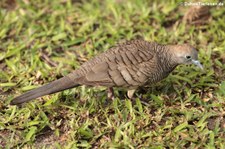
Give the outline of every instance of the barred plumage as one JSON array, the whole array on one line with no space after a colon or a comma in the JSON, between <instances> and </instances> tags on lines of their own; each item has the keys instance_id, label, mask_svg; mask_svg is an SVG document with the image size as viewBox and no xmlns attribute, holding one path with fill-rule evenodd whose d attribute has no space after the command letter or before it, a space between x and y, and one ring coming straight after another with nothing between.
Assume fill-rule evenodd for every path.
<instances>
[{"instance_id":1,"label":"barred plumage","mask_svg":"<svg viewBox=\"0 0 225 149\"><path fill-rule=\"evenodd\" d=\"M193 59L195 63L197 59L197 51L192 47L188 45L161 45L153 42L149 42L142 40L133 40L113 47L106 51L83 64L80 68L60 79L52 82L39 88L35 89L15 98L10 104L20 104L35 98L67 89L81 85L96 86L105 86L110 88L115 87L121 87L126 88L133 91L127 94L129 97L133 95L135 89L149 83L152 84L157 82L168 76L171 71L179 64L188 63L186 64L192 63ZM191 57L191 59L187 59L187 55ZM200 66L200 64L195 64Z\"/></svg>"}]
</instances>

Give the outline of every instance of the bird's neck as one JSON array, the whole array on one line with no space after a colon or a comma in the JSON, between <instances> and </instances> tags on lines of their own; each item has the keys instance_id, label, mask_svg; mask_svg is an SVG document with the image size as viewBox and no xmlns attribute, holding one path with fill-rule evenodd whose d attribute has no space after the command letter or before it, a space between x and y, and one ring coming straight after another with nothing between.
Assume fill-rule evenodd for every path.
<instances>
[{"instance_id":1,"label":"bird's neck","mask_svg":"<svg viewBox=\"0 0 225 149\"><path fill-rule=\"evenodd\" d=\"M158 59L161 65L159 65L163 68L160 68L167 72L169 73L175 69L178 64L173 58L173 54L168 47L164 45L160 45L157 49L156 47L157 51L155 52L159 53L156 55L158 55Z\"/></svg>"}]
</instances>

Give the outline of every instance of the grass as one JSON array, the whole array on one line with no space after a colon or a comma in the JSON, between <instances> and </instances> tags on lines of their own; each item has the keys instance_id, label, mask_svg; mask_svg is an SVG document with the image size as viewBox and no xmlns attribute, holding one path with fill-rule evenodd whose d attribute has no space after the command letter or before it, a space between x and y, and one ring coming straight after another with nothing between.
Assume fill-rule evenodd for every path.
<instances>
[{"instance_id":1,"label":"grass","mask_svg":"<svg viewBox=\"0 0 225 149\"><path fill-rule=\"evenodd\" d=\"M185 25L181 20L188 6L179 5L180 1L175 0L169 1L154 1L150 2L146 0L107 0L103 1L97 0L84 1L74 0L60 0L56 1L48 0L7 0L3 0L0 4L0 110L0 148L160 148L225 148L225 65L224 16L225 11L224 7L211 7L211 19L206 24L198 26L192 25ZM164 44L175 43L190 43L198 49L200 54L200 60L205 68L203 72L193 66L179 66L168 78L148 88L142 88L136 94L137 98L133 100L126 99L124 90L115 90L116 99L112 101L106 99L105 88L90 88L83 86L56 94L46 96L18 107L9 105L13 97L40 85L56 79L79 67L82 63L119 42L141 37L149 41L154 41Z\"/></svg>"}]
</instances>

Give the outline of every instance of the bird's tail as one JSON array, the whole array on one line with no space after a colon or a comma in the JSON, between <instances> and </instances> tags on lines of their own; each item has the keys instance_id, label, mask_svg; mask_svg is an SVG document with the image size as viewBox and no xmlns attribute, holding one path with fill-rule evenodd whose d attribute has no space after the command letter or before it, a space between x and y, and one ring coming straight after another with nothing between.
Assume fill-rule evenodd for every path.
<instances>
[{"instance_id":1,"label":"bird's tail","mask_svg":"<svg viewBox=\"0 0 225 149\"><path fill-rule=\"evenodd\" d=\"M12 105L16 105L21 104L23 103L39 97L46 95L51 94L64 90L78 86L80 85L77 83L69 77L67 76L64 77L59 79L49 83L49 84L44 85L40 87L27 92L13 99L10 104Z\"/></svg>"}]
</instances>

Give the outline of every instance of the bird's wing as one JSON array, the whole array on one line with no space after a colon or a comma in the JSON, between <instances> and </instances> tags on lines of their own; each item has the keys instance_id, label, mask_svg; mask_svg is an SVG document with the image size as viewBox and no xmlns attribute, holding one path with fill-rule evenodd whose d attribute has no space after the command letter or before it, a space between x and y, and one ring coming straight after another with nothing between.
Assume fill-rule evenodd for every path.
<instances>
[{"instance_id":1,"label":"bird's wing","mask_svg":"<svg viewBox=\"0 0 225 149\"><path fill-rule=\"evenodd\" d=\"M95 86L104 86L113 87L115 86L120 87L141 86L146 80L147 79L147 75L143 73L143 64L153 61L152 63L154 63L154 53L148 52L152 50L150 49L143 49L148 47L140 47L136 49L130 50L123 50L124 48L128 48L123 46L121 50L114 54L108 53L110 54L105 55L105 57L104 61L99 62L92 66L88 72L81 78L80 79L81 84Z\"/></svg>"}]
</instances>

